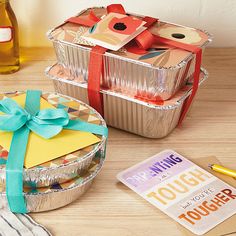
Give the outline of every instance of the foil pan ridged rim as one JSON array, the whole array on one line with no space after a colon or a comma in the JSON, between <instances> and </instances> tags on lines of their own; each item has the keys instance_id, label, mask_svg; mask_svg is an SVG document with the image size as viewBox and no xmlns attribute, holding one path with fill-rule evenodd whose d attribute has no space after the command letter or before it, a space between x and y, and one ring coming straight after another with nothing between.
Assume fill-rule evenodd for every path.
<instances>
[{"instance_id":1,"label":"foil pan ridged rim","mask_svg":"<svg viewBox=\"0 0 236 236\"><path fill-rule=\"evenodd\" d=\"M135 60L134 59L124 58L121 56L109 53L110 52L106 52L105 55L105 56L117 58L121 60L130 62L135 64L142 65L146 67L160 71L167 70L177 70L185 66L188 62L190 60L195 56L192 54L176 65L175 66L165 67L159 67L151 65L147 63ZM51 41L54 42L61 44L63 44L82 49L83 50L91 51L91 48L81 45L74 43L68 42L64 40L62 40L54 39L51 33L65 23L62 24L51 29L46 33L47 38ZM212 42L213 38L213 37L208 31L200 29L196 29L204 33L208 36L208 40L202 45L203 48L207 46L208 44ZM101 7L90 7L79 12L76 16L78 16L82 14L88 10L90 10L94 8L105 8L100 6ZM133 14L131 15L138 16L142 17L144 16L140 15L132 13ZM176 25L184 27L186 27L186 26L175 24ZM163 22L169 23L170 22L162 21ZM127 13L130 14L132 14L131 13ZM190 28L192 27L187 27Z\"/></svg>"},{"instance_id":2,"label":"foil pan ridged rim","mask_svg":"<svg viewBox=\"0 0 236 236\"><path fill-rule=\"evenodd\" d=\"M147 106L150 108L152 108L161 110L165 110L174 109L182 104L187 97L191 94L192 89L191 89L183 96L173 105L168 105L166 106L153 104L142 101L135 98L132 98L125 95L123 95L120 93L110 91L101 89L100 92L103 94L105 94L117 97L134 102L135 103L142 105ZM62 78L56 77L58 76L53 76L49 74L50 70L57 64L54 64L54 65L47 67L45 71L46 76L53 80L55 80L70 84L76 86L78 86L83 88L87 88L87 83L80 83L75 81L69 80ZM204 78L200 81L199 85L207 79L209 75L207 71L202 67L201 66L201 71L204 75Z\"/></svg>"},{"instance_id":3,"label":"foil pan ridged rim","mask_svg":"<svg viewBox=\"0 0 236 236\"><path fill-rule=\"evenodd\" d=\"M104 135L99 143L100 144L96 144L95 148L84 156L72 161L56 166L36 168L24 169L23 176L24 174L24 182L34 182L37 186L42 187L48 186L55 183L55 182L62 183L74 177L69 177L73 173L77 175L83 170L87 168L90 164L95 154L105 148L107 138ZM95 113L101 122L102 126L107 127L105 120L102 117L96 110L87 104L75 98L56 92L48 92L50 93L54 93L77 102L88 108ZM6 177L5 171L5 167L0 168L0 180L1 184L5 185ZM4 92L2 93L9 94L14 92ZM104 155L105 157L105 150Z\"/></svg>"},{"instance_id":4,"label":"foil pan ridged rim","mask_svg":"<svg viewBox=\"0 0 236 236\"><path fill-rule=\"evenodd\" d=\"M27 208L28 212L38 212L47 211L59 208L65 206L69 204L77 199L87 191L95 178L101 170L103 166L105 159L101 157L100 162L94 171L81 182L77 184L76 184L72 187L70 187L62 189L53 189L49 191L51 192L28 193L24 193L25 198L26 200ZM8 204L7 202L6 193L1 191L0 196L2 199L1 203L1 207L5 207L6 208Z\"/></svg>"}]
</instances>

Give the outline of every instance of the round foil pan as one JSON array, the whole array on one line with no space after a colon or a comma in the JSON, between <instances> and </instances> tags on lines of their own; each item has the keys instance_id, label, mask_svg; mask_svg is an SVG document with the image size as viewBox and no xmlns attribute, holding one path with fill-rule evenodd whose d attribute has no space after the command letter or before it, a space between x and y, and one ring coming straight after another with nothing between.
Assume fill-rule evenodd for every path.
<instances>
[{"instance_id":1,"label":"round foil pan","mask_svg":"<svg viewBox=\"0 0 236 236\"><path fill-rule=\"evenodd\" d=\"M59 184L55 184L47 187L39 188L24 188L24 193L28 212L40 212L47 211L59 208L69 204L77 199L81 196L88 190L92 183L94 179L100 171L104 162L104 158L95 158L91 163L87 171L82 171L81 175L65 183ZM7 207L8 205L5 191L0 194L1 203L0 201L0 207Z\"/></svg>"},{"instance_id":2,"label":"round foil pan","mask_svg":"<svg viewBox=\"0 0 236 236\"><path fill-rule=\"evenodd\" d=\"M95 156L105 156L105 152L106 136L99 136L102 140L97 144L95 144L60 157L49 162L44 163L39 166L28 169L24 168L24 186L32 187L42 187L49 186L55 183L63 183L74 178L89 167L92 161ZM68 96L57 93L52 93L44 92L41 96L56 107L60 104L61 100L68 111L68 113L72 119L77 117L84 121L95 124L101 125L106 127L106 123L99 113L91 107L84 103ZM4 159L6 163L8 153L0 144L0 158L1 162L0 167L0 190L1 192L5 191L5 184L6 176ZM8 93L0 94L0 99L4 97L10 97L19 96L25 92L14 92L12 93ZM78 108L69 106L69 104L67 108L66 103L70 104L74 102L79 104Z\"/></svg>"}]
</instances>

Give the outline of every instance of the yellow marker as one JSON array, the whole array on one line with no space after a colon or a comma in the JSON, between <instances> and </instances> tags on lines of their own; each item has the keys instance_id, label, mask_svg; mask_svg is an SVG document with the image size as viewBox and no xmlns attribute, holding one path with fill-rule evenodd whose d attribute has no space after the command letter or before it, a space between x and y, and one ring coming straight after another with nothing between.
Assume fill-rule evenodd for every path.
<instances>
[{"instance_id":1,"label":"yellow marker","mask_svg":"<svg viewBox=\"0 0 236 236\"><path fill-rule=\"evenodd\" d=\"M210 168L215 171L226 175L228 176L232 176L230 177L236 178L236 171L234 170L229 169L222 166L215 164L211 164L213 165L209 165Z\"/></svg>"}]
</instances>

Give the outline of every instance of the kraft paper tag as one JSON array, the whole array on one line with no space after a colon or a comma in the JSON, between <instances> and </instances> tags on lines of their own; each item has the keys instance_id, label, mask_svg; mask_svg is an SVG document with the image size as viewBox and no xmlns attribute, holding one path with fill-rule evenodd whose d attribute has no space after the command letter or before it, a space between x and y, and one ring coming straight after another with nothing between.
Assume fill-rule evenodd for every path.
<instances>
[{"instance_id":1,"label":"kraft paper tag","mask_svg":"<svg viewBox=\"0 0 236 236\"><path fill-rule=\"evenodd\" d=\"M234 215L220 224L218 225L207 233L206 232L205 236L215 236L232 235L236 235L236 215ZM193 160L195 164L196 164L210 172L214 175L216 176L227 183L236 188L236 180L230 177L213 171L208 169L208 164L221 164L219 160L215 157L213 156L211 157L199 158L195 160ZM194 234L187 230L183 227L181 225L177 224L177 225L179 229L183 234L183 235L190 236L194 236Z\"/></svg>"},{"instance_id":2,"label":"kraft paper tag","mask_svg":"<svg viewBox=\"0 0 236 236\"><path fill-rule=\"evenodd\" d=\"M57 158L75 151L86 147L96 143L101 140L96 136L91 133L79 131L69 130L62 130L60 134L50 139L45 139L32 132L30 133L29 138L25 160L24 166L27 168L33 167ZM12 137L12 132L4 132L0 131L0 145L9 151ZM24 94L11 98L14 100L22 107L24 107L26 95ZM54 109L56 108L45 100L46 99L41 98L40 103L40 110L48 108Z\"/></svg>"},{"instance_id":3,"label":"kraft paper tag","mask_svg":"<svg viewBox=\"0 0 236 236\"><path fill-rule=\"evenodd\" d=\"M199 235L203 235L236 213L236 189L192 162L172 150L166 150L118 174L117 178L126 185L145 199L170 217L193 233Z\"/></svg>"}]
</instances>

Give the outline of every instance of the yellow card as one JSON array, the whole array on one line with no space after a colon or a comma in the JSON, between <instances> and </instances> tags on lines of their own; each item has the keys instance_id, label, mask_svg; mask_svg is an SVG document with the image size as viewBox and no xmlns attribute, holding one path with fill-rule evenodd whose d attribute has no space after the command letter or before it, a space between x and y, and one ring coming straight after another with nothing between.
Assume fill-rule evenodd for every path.
<instances>
[{"instance_id":1,"label":"yellow card","mask_svg":"<svg viewBox=\"0 0 236 236\"><path fill-rule=\"evenodd\" d=\"M27 169L41 164L57 158L59 157L75 151L91 145L99 142L101 140L91 133L79 131L67 130L63 130L60 134L50 139L45 139L32 132L30 134L27 149L24 165ZM12 132L4 132L0 131L0 145L4 147L8 152L10 147L12 136ZM11 98L14 100L21 106L24 107L25 102L26 94L24 94ZM40 109L52 108L56 108L49 103L45 99L41 98L40 103Z\"/></svg>"}]
</instances>

